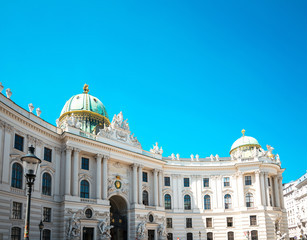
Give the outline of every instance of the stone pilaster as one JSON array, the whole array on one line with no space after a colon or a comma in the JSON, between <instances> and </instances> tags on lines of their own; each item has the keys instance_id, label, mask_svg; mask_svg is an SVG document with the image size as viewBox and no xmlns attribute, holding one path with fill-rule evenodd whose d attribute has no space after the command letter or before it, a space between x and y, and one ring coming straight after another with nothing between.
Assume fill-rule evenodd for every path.
<instances>
[{"instance_id":1,"label":"stone pilaster","mask_svg":"<svg viewBox=\"0 0 307 240\"><path fill-rule=\"evenodd\" d=\"M101 199L101 179L102 181L101 174L102 157L102 154L97 154L96 157L96 197L97 199Z\"/></svg>"},{"instance_id":2,"label":"stone pilaster","mask_svg":"<svg viewBox=\"0 0 307 240\"><path fill-rule=\"evenodd\" d=\"M73 196L78 196L79 184L78 185L79 181L78 179L79 173L79 158L79 154L81 150L76 148L74 148L73 155Z\"/></svg>"},{"instance_id":3,"label":"stone pilaster","mask_svg":"<svg viewBox=\"0 0 307 240\"><path fill-rule=\"evenodd\" d=\"M8 169L11 169L9 168L10 158L10 153L12 146L12 140L13 128L11 125L7 124L5 124L4 134L3 153L3 159L2 178L2 183L10 184L9 183L9 173Z\"/></svg>"},{"instance_id":4,"label":"stone pilaster","mask_svg":"<svg viewBox=\"0 0 307 240\"><path fill-rule=\"evenodd\" d=\"M142 183L143 181L142 177L143 169L143 165L139 165L138 168L138 198L139 204L143 204L143 196Z\"/></svg>"},{"instance_id":5,"label":"stone pilaster","mask_svg":"<svg viewBox=\"0 0 307 240\"><path fill-rule=\"evenodd\" d=\"M280 201L279 190L279 186L277 176L273 176L274 184L274 193L275 205L276 207L280 207Z\"/></svg>"},{"instance_id":6,"label":"stone pilaster","mask_svg":"<svg viewBox=\"0 0 307 240\"><path fill-rule=\"evenodd\" d=\"M158 190L159 200L159 206L162 207L163 205L162 195L163 193L162 194L163 184L163 171L161 170L158 171L159 177L159 186Z\"/></svg>"},{"instance_id":7,"label":"stone pilaster","mask_svg":"<svg viewBox=\"0 0 307 240\"><path fill-rule=\"evenodd\" d=\"M157 177L158 171L159 170L155 169L151 172L153 172L153 177L154 193L154 206L158 206L158 179Z\"/></svg>"},{"instance_id":8,"label":"stone pilaster","mask_svg":"<svg viewBox=\"0 0 307 240\"><path fill-rule=\"evenodd\" d=\"M54 147L55 155L55 166L56 170L55 175L55 195L60 195L60 187L61 167L60 163L61 165L61 149L56 147L55 149Z\"/></svg>"},{"instance_id":9,"label":"stone pilaster","mask_svg":"<svg viewBox=\"0 0 307 240\"><path fill-rule=\"evenodd\" d=\"M66 146L65 152L66 151L65 168L65 195L71 195L71 156L73 148L69 146Z\"/></svg>"},{"instance_id":10,"label":"stone pilaster","mask_svg":"<svg viewBox=\"0 0 307 240\"><path fill-rule=\"evenodd\" d=\"M254 205L261 206L262 204L262 198L261 187L260 176L260 172L261 171L257 170L255 172L255 182L256 194L255 199L256 197L256 204Z\"/></svg>"},{"instance_id":11,"label":"stone pilaster","mask_svg":"<svg viewBox=\"0 0 307 240\"><path fill-rule=\"evenodd\" d=\"M105 155L103 157L103 167L102 172L103 170L103 177L102 175L103 180L102 183L103 189L102 193L103 197L102 195L103 200L107 200L108 196L108 175L107 177L108 162L109 156Z\"/></svg>"}]
</instances>

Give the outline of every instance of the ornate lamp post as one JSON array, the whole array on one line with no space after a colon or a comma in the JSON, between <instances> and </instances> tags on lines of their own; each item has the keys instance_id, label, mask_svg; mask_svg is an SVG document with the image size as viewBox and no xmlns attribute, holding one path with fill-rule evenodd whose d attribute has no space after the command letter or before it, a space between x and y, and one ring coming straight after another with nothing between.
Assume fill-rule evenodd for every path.
<instances>
[{"instance_id":1,"label":"ornate lamp post","mask_svg":"<svg viewBox=\"0 0 307 240\"><path fill-rule=\"evenodd\" d=\"M30 217L31 197L32 187L34 183L38 167L41 162L39 158L34 155L34 150L36 149L32 146L31 146L27 155L26 155L20 158L23 164L24 170L24 174L26 179L26 183L28 187L27 202L27 208L25 221L24 238L25 240L29 240L29 235Z\"/></svg>"},{"instance_id":2,"label":"ornate lamp post","mask_svg":"<svg viewBox=\"0 0 307 240\"><path fill-rule=\"evenodd\" d=\"M43 238L41 238L42 236L42 231L44 227L44 225L42 221L43 220L41 220L38 226L39 226L40 234L40 240Z\"/></svg>"}]
</instances>

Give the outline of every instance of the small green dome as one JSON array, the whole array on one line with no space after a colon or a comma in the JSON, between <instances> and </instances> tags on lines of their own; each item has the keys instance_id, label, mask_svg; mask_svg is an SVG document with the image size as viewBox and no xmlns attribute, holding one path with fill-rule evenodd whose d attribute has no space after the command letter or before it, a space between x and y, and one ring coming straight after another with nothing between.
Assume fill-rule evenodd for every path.
<instances>
[{"instance_id":1,"label":"small green dome","mask_svg":"<svg viewBox=\"0 0 307 240\"><path fill-rule=\"evenodd\" d=\"M244 129L242 130L243 136L238 139L232 144L231 148L230 153L234 150L240 147L245 146L252 146L261 147L257 140L255 138L248 136L246 136L244 135L245 131Z\"/></svg>"},{"instance_id":2,"label":"small green dome","mask_svg":"<svg viewBox=\"0 0 307 240\"><path fill-rule=\"evenodd\" d=\"M105 107L99 99L87 93L83 93L71 97L65 104L61 112L61 116L67 112L78 111L84 111L84 110L93 112L101 115L107 118L108 118L108 115Z\"/></svg>"}]
</instances>

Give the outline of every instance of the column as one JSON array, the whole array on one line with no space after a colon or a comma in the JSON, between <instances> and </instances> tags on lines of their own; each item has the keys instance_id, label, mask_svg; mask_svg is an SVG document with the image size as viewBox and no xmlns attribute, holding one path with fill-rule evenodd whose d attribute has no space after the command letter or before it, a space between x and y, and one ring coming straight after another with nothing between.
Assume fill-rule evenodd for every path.
<instances>
[{"instance_id":1,"label":"column","mask_svg":"<svg viewBox=\"0 0 307 240\"><path fill-rule=\"evenodd\" d=\"M163 205L162 196L163 180L163 174L162 170L159 170L159 188L158 192L159 198L159 206L162 207Z\"/></svg>"},{"instance_id":2,"label":"column","mask_svg":"<svg viewBox=\"0 0 307 240\"><path fill-rule=\"evenodd\" d=\"M1 142L0 147L0 153L3 153L4 152L3 147L4 149L3 142L4 144L4 139L3 139L5 128L5 124L4 122L0 120L0 144ZM3 164L3 156L4 155L0 154L0 183L2 180L2 172L3 168L2 170Z\"/></svg>"},{"instance_id":3,"label":"column","mask_svg":"<svg viewBox=\"0 0 307 240\"><path fill-rule=\"evenodd\" d=\"M222 193L222 176L219 175L219 177L218 175L216 180L217 186L217 207L220 208L224 208L223 203L224 197Z\"/></svg>"},{"instance_id":4,"label":"column","mask_svg":"<svg viewBox=\"0 0 307 240\"><path fill-rule=\"evenodd\" d=\"M273 176L274 182L274 195L275 195L274 197L275 201L275 205L276 207L280 207L280 201L279 190L279 186L277 176Z\"/></svg>"},{"instance_id":5,"label":"column","mask_svg":"<svg viewBox=\"0 0 307 240\"><path fill-rule=\"evenodd\" d=\"M68 146L66 146L66 151L65 168L65 195L70 195L71 193L71 159L72 147Z\"/></svg>"},{"instance_id":6,"label":"column","mask_svg":"<svg viewBox=\"0 0 307 240\"><path fill-rule=\"evenodd\" d=\"M80 149L74 148L73 159L73 170L72 175L73 173L73 196L78 196L78 186L79 186L78 182L79 168L79 157Z\"/></svg>"},{"instance_id":7,"label":"column","mask_svg":"<svg viewBox=\"0 0 307 240\"><path fill-rule=\"evenodd\" d=\"M102 154L97 154L96 157L96 197L97 199L101 199L101 172L102 158Z\"/></svg>"},{"instance_id":8,"label":"column","mask_svg":"<svg viewBox=\"0 0 307 240\"><path fill-rule=\"evenodd\" d=\"M138 196L139 204L143 204L143 193L142 184L143 180L142 176L143 170L143 165L139 165L138 172Z\"/></svg>"},{"instance_id":9,"label":"column","mask_svg":"<svg viewBox=\"0 0 307 240\"><path fill-rule=\"evenodd\" d=\"M202 194L202 176L197 175L199 176L197 176L196 188L197 204L197 208L200 209L198 210L203 209L203 205L202 203L203 199ZM212 203L212 200L211 201Z\"/></svg>"},{"instance_id":10,"label":"column","mask_svg":"<svg viewBox=\"0 0 307 240\"><path fill-rule=\"evenodd\" d=\"M256 194L255 199L256 197L256 204L254 205L261 206L262 204L262 200L261 196L262 198L261 190L260 175L260 170L256 170L255 173L255 182Z\"/></svg>"},{"instance_id":11,"label":"column","mask_svg":"<svg viewBox=\"0 0 307 240\"><path fill-rule=\"evenodd\" d=\"M270 206L270 196L268 182L268 173L266 172L265 171L264 176L265 187L266 195L266 206Z\"/></svg>"},{"instance_id":12,"label":"column","mask_svg":"<svg viewBox=\"0 0 307 240\"><path fill-rule=\"evenodd\" d=\"M215 209L218 207L217 204L217 197L218 199L217 194L217 176L211 176L210 181L212 182L210 182L213 193L213 199L211 199L212 208Z\"/></svg>"},{"instance_id":13,"label":"column","mask_svg":"<svg viewBox=\"0 0 307 240\"><path fill-rule=\"evenodd\" d=\"M35 154L38 158L43 159L43 142L41 140L37 139L35 141L36 144L35 149ZM41 167L39 166L37 170L37 172L34 184L34 190L40 192L41 192ZM28 149L25 150L28 151Z\"/></svg>"},{"instance_id":14,"label":"column","mask_svg":"<svg viewBox=\"0 0 307 240\"><path fill-rule=\"evenodd\" d=\"M183 202L183 198L182 191L184 187L183 186L183 175L178 175L177 178L177 183L178 189L176 199L177 197L178 204L178 208L183 210L184 205Z\"/></svg>"},{"instance_id":15,"label":"column","mask_svg":"<svg viewBox=\"0 0 307 240\"><path fill-rule=\"evenodd\" d=\"M239 174L235 173L232 177L232 184L234 192L233 201L233 206L234 208L238 208L239 206L238 191L238 184L237 175Z\"/></svg>"},{"instance_id":16,"label":"column","mask_svg":"<svg viewBox=\"0 0 307 240\"><path fill-rule=\"evenodd\" d=\"M173 191L172 199L173 203L173 207L174 209L178 209L178 186L177 177L179 177L175 174L172 174L172 184L171 184Z\"/></svg>"},{"instance_id":17,"label":"column","mask_svg":"<svg viewBox=\"0 0 307 240\"><path fill-rule=\"evenodd\" d=\"M2 183L10 184L9 183L9 170L7 170L11 168L9 166L10 162L10 153L12 145L12 136L13 128L11 125L7 124L5 124L4 134L3 153L3 157L2 176Z\"/></svg>"},{"instance_id":18,"label":"column","mask_svg":"<svg viewBox=\"0 0 307 240\"><path fill-rule=\"evenodd\" d=\"M280 205L283 210L284 208L284 202L283 191L282 180L282 176L280 175L279 174L278 179L279 191L280 201Z\"/></svg>"},{"instance_id":19,"label":"column","mask_svg":"<svg viewBox=\"0 0 307 240\"><path fill-rule=\"evenodd\" d=\"M243 207L245 206L244 202L245 198L244 193L243 176L243 174L244 173L240 172L238 174L238 195L239 203L239 207Z\"/></svg>"},{"instance_id":20,"label":"column","mask_svg":"<svg viewBox=\"0 0 307 240\"><path fill-rule=\"evenodd\" d=\"M105 155L103 157L103 167L102 165L103 169L102 170L103 174L102 178L103 178L102 184L103 188L102 194L103 194L102 198L105 200L107 200L108 196L108 187L107 189L108 183L108 179L107 172L108 162L109 156Z\"/></svg>"},{"instance_id":21,"label":"column","mask_svg":"<svg viewBox=\"0 0 307 240\"><path fill-rule=\"evenodd\" d=\"M154 177L153 181L154 185L153 183L154 187L154 206L158 206L158 181L157 177L158 171L159 170L155 169L153 171L153 179Z\"/></svg>"},{"instance_id":22,"label":"column","mask_svg":"<svg viewBox=\"0 0 307 240\"><path fill-rule=\"evenodd\" d=\"M132 173L133 171L132 176L133 191L132 194L133 194L132 197L132 203L135 204L137 203L137 194L138 196L137 189L137 169L138 165L136 164L132 164Z\"/></svg>"},{"instance_id":23,"label":"column","mask_svg":"<svg viewBox=\"0 0 307 240\"><path fill-rule=\"evenodd\" d=\"M54 147L55 155L55 163L56 167L55 178L55 195L60 195L60 186L61 170L61 158L60 160L61 156L61 149L56 147L55 149Z\"/></svg>"},{"instance_id":24,"label":"column","mask_svg":"<svg viewBox=\"0 0 307 240\"><path fill-rule=\"evenodd\" d=\"M266 206L266 193L265 188L266 190L265 186L264 173L262 172L260 172L260 177L261 189L261 193L262 205Z\"/></svg>"}]
</instances>

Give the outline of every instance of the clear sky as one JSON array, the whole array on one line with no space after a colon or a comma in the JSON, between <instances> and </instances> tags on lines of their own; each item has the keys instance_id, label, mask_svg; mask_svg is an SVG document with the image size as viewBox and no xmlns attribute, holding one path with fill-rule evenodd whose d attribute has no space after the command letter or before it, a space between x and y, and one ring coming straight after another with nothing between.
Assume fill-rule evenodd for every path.
<instances>
[{"instance_id":1,"label":"clear sky","mask_svg":"<svg viewBox=\"0 0 307 240\"><path fill-rule=\"evenodd\" d=\"M307 1L192 1L171 0L139 1L104 0L94 1L18 1L1 0L0 5L0 83L13 91L12 100L25 109L29 102L42 109L41 117L54 125L67 99L81 92L84 83L89 84L90 92L104 103L111 119L115 113L123 111L124 117L129 119L130 128L138 138L146 151L157 141L164 148L164 157L177 152L183 157L198 154L202 157L218 154L222 157L228 156L232 143L241 136L241 128L246 129L246 135L255 137L265 150L268 143L275 148L274 153L279 153L285 173L284 182L296 179L305 173L307 168L306 82L307 78Z\"/></svg>"}]
</instances>

